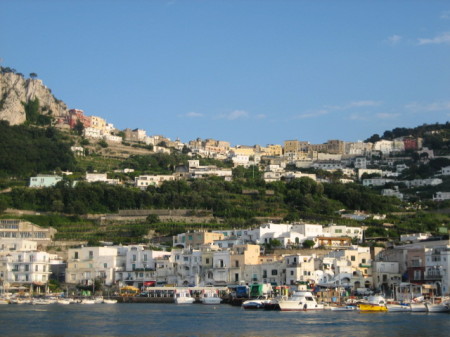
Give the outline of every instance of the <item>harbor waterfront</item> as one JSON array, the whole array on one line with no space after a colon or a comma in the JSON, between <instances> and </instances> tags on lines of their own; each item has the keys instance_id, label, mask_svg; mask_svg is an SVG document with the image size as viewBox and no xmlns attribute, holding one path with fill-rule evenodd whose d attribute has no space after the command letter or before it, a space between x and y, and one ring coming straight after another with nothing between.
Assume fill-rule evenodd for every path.
<instances>
[{"instance_id":1,"label":"harbor waterfront","mask_svg":"<svg viewBox=\"0 0 450 337\"><path fill-rule=\"evenodd\" d=\"M95 304L91 305L75 305L61 306L56 304L43 306L21 305L12 305L0 306L0 322L2 336L173 336L359 336L447 336L450 329L450 315L446 313L375 313L323 311L286 312L278 311L248 311L238 307L227 305L207 306L198 304L184 305L148 303L142 304L123 303L114 305Z\"/></svg>"}]
</instances>

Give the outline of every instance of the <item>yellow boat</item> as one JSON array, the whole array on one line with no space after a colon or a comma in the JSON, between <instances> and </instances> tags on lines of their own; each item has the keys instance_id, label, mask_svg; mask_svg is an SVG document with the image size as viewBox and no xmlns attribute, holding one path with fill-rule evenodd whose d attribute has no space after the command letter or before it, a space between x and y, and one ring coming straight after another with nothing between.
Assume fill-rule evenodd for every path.
<instances>
[{"instance_id":1,"label":"yellow boat","mask_svg":"<svg viewBox=\"0 0 450 337\"><path fill-rule=\"evenodd\" d=\"M381 312L389 311L388 310L386 306L386 300L381 296L370 296L368 299L368 303L363 303L359 304L359 307L360 311Z\"/></svg>"},{"instance_id":2,"label":"yellow boat","mask_svg":"<svg viewBox=\"0 0 450 337\"><path fill-rule=\"evenodd\" d=\"M359 307L360 311L364 311L379 312L388 311L387 307L385 305L373 304L359 304Z\"/></svg>"}]
</instances>

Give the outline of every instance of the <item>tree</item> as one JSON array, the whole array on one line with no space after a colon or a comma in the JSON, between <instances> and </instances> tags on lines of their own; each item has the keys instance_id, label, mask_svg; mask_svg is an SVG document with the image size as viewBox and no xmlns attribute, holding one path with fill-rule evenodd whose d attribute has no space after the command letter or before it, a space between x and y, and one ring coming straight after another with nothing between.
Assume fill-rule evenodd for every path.
<instances>
[{"instance_id":1,"label":"tree","mask_svg":"<svg viewBox=\"0 0 450 337\"><path fill-rule=\"evenodd\" d=\"M77 122L74 127L75 132L79 135L81 136L83 134L84 128L84 124L79 120L77 120Z\"/></svg>"},{"instance_id":2,"label":"tree","mask_svg":"<svg viewBox=\"0 0 450 337\"><path fill-rule=\"evenodd\" d=\"M146 219L147 222L151 224L157 223L160 222L160 219L158 215L156 214L149 214Z\"/></svg>"},{"instance_id":3,"label":"tree","mask_svg":"<svg viewBox=\"0 0 450 337\"><path fill-rule=\"evenodd\" d=\"M311 249L313 246L314 248L315 242L312 240L305 240L302 244L304 248L309 249Z\"/></svg>"},{"instance_id":4,"label":"tree","mask_svg":"<svg viewBox=\"0 0 450 337\"><path fill-rule=\"evenodd\" d=\"M1 214L7 209L8 205L7 200L0 196L0 214Z\"/></svg>"},{"instance_id":5,"label":"tree","mask_svg":"<svg viewBox=\"0 0 450 337\"><path fill-rule=\"evenodd\" d=\"M33 72L29 74L30 78L34 79L37 78L38 75L35 73Z\"/></svg>"}]
</instances>

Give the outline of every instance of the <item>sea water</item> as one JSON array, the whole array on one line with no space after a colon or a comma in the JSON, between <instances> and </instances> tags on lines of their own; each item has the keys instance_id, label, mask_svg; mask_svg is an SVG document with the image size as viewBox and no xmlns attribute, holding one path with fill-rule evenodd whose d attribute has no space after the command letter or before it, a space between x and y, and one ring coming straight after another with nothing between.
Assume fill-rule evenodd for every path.
<instances>
[{"instance_id":1,"label":"sea water","mask_svg":"<svg viewBox=\"0 0 450 337\"><path fill-rule=\"evenodd\" d=\"M0 336L202 336L206 337L219 336L338 336L378 337L383 336L450 336L450 313L395 313L383 312L375 313L323 311L291 312L269 311L248 311L225 304L213 306L197 304L186 305L145 303L147 304L105 304L83 305L78 304L64 305L43 305L13 304L0 306Z\"/></svg>"}]
</instances>

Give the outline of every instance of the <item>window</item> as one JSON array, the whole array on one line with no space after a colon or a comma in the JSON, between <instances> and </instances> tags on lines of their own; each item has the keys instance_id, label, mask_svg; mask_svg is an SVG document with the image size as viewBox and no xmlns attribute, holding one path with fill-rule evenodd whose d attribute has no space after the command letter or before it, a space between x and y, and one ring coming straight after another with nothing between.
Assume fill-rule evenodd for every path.
<instances>
[{"instance_id":1,"label":"window","mask_svg":"<svg viewBox=\"0 0 450 337\"><path fill-rule=\"evenodd\" d=\"M144 254L144 260L146 263L147 259L147 254Z\"/></svg>"},{"instance_id":2,"label":"window","mask_svg":"<svg viewBox=\"0 0 450 337\"><path fill-rule=\"evenodd\" d=\"M267 270L263 270L263 278L267 278Z\"/></svg>"},{"instance_id":3,"label":"window","mask_svg":"<svg viewBox=\"0 0 450 337\"><path fill-rule=\"evenodd\" d=\"M206 264L209 264L210 262L209 258L206 258L205 261Z\"/></svg>"},{"instance_id":4,"label":"window","mask_svg":"<svg viewBox=\"0 0 450 337\"><path fill-rule=\"evenodd\" d=\"M278 271L275 269L274 268L271 272L272 276L274 276L278 274Z\"/></svg>"},{"instance_id":5,"label":"window","mask_svg":"<svg viewBox=\"0 0 450 337\"><path fill-rule=\"evenodd\" d=\"M364 265L366 263L366 259L362 259L361 261Z\"/></svg>"},{"instance_id":6,"label":"window","mask_svg":"<svg viewBox=\"0 0 450 337\"><path fill-rule=\"evenodd\" d=\"M294 275L294 271L292 269L290 272L291 277L292 276Z\"/></svg>"},{"instance_id":7,"label":"window","mask_svg":"<svg viewBox=\"0 0 450 337\"><path fill-rule=\"evenodd\" d=\"M414 280L421 280L422 276L421 278L421 271L419 270L414 270Z\"/></svg>"},{"instance_id":8,"label":"window","mask_svg":"<svg viewBox=\"0 0 450 337\"><path fill-rule=\"evenodd\" d=\"M89 259L92 259L94 254L93 255L93 251L89 251Z\"/></svg>"},{"instance_id":9,"label":"window","mask_svg":"<svg viewBox=\"0 0 450 337\"><path fill-rule=\"evenodd\" d=\"M132 259L133 262L136 262L137 258L135 254L133 254Z\"/></svg>"},{"instance_id":10,"label":"window","mask_svg":"<svg viewBox=\"0 0 450 337\"><path fill-rule=\"evenodd\" d=\"M235 267L239 267L239 261L235 261Z\"/></svg>"},{"instance_id":11,"label":"window","mask_svg":"<svg viewBox=\"0 0 450 337\"><path fill-rule=\"evenodd\" d=\"M237 273L235 273L235 282L238 282L239 280L239 274Z\"/></svg>"},{"instance_id":12,"label":"window","mask_svg":"<svg viewBox=\"0 0 450 337\"><path fill-rule=\"evenodd\" d=\"M107 268L107 263L104 263L104 268Z\"/></svg>"},{"instance_id":13,"label":"window","mask_svg":"<svg viewBox=\"0 0 450 337\"><path fill-rule=\"evenodd\" d=\"M38 268L39 269L37 264L36 266L35 264L35 271L38 272Z\"/></svg>"},{"instance_id":14,"label":"window","mask_svg":"<svg viewBox=\"0 0 450 337\"><path fill-rule=\"evenodd\" d=\"M79 257L79 253L78 252L74 252L74 259L78 259Z\"/></svg>"},{"instance_id":15,"label":"window","mask_svg":"<svg viewBox=\"0 0 450 337\"><path fill-rule=\"evenodd\" d=\"M356 259L356 258L353 254L351 257L351 261L355 261Z\"/></svg>"}]
</instances>

